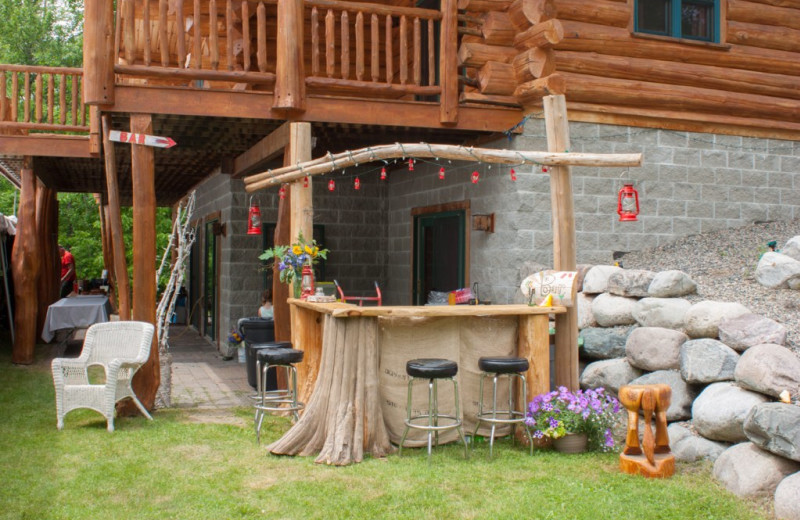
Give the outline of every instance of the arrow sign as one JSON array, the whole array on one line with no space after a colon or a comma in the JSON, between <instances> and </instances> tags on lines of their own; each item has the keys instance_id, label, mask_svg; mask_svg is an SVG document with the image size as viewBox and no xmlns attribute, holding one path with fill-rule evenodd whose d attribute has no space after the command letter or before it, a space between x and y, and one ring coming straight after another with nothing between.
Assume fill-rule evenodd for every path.
<instances>
[{"instance_id":1,"label":"arrow sign","mask_svg":"<svg viewBox=\"0 0 800 520\"><path fill-rule=\"evenodd\" d=\"M176 145L176 143L172 138L168 137L156 136L145 134L124 132L124 131L111 130L109 133L109 140L116 142L129 143L162 148L170 148Z\"/></svg>"}]
</instances>

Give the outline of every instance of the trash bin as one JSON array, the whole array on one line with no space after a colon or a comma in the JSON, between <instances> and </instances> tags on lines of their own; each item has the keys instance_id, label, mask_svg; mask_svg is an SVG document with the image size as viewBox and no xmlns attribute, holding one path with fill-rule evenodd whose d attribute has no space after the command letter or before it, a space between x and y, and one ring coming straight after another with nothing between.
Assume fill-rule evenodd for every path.
<instances>
[{"instance_id":1,"label":"trash bin","mask_svg":"<svg viewBox=\"0 0 800 520\"><path fill-rule=\"evenodd\" d=\"M246 368L248 382L252 388L257 388L256 363L256 351L268 347L270 343L274 342L274 323L273 319L269 318L249 317L240 319L237 324L239 331L243 337L245 342Z\"/></svg>"}]
</instances>

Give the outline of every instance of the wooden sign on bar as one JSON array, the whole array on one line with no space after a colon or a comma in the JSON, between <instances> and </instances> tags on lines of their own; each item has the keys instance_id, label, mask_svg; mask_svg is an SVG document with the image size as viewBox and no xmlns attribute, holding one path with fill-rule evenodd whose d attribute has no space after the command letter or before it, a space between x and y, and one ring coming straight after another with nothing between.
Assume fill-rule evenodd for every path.
<instances>
[{"instance_id":1,"label":"wooden sign on bar","mask_svg":"<svg viewBox=\"0 0 800 520\"><path fill-rule=\"evenodd\" d=\"M170 137L155 136L146 134L125 132L123 131L111 130L109 133L109 140L114 142L129 143L162 148L170 148L178 144Z\"/></svg>"}]
</instances>

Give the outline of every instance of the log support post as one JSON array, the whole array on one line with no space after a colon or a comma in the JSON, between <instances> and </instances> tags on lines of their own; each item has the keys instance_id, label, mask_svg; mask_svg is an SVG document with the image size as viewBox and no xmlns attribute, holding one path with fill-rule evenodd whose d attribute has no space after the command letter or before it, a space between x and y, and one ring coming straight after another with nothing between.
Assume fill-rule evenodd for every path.
<instances>
[{"instance_id":1,"label":"log support post","mask_svg":"<svg viewBox=\"0 0 800 520\"><path fill-rule=\"evenodd\" d=\"M156 324L156 225L156 202L154 176L154 151L152 147L132 143L131 150L133 193L133 301L132 318L137 321L142 321ZM143 405L148 409L153 409L156 393L160 383L160 368L157 338L154 337L149 359L136 373L133 380L133 388ZM130 123L131 133L139 133L152 134L152 117L148 114L131 114Z\"/></svg>"},{"instance_id":2,"label":"log support post","mask_svg":"<svg viewBox=\"0 0 800 520\"><path fill-rule=\"evenodd\" d=\"M571 167L565 165L550 167L550 178L552 214L554 267L555 271L573 271L577 269L576 246ZM566 313L556 315L556 323L555 382L557 386L564 386L572 390L577 389L579 385L578 370L578 346L577 305L568 308ZM543 97L543 101L548 147L549 152L566 152L570 149L569 131L565 97L561 95Z\"/></svg>"},{"instance_id":3,"label":"log support post","mask_svg":"<svg viewBox=\"0 0 800 520\"><path fill-rule=\"evenodd\" d=\"M440 102L440 122L444 124L458 122L458 100L459 96L458 87L458 0L441 0L441 6L442 16L440 34L440 85L441 89Z\"/></svg>"},{"instance_id":4,"label":"log support post","mask_svg":"<svg viewBox=\"0 0 800 520\"><path fill-rule=\"evenodd\" d=\"M44 324L48 307L59 299L60 285L60 262L57 249L58 229L58 203L55 191L50 189L39 183L36 195L36 217L39 246L39 255L41 259L41 269L38 287L38 311L36 331L37 337L41 334Z\"/></svg>"},{"instance_id":5,"label":"log support post","mask_svg":"<svg viewBox=\"0 0 800 520\"><path fill-rule=\"evenodd\" d=\"M121 321L131 320L130 289L120 213L119 189L114 144L109 140L108 136L110 129L110 116L106 114L102 117L103 125L103 146L107 189L109 230L113 262L114 278L117 284L118 310Z\"/></svg>"},{"instance_id":6,"label":"log support post","mask_svg":"<svg viewBox=\"0 0 800 520\"><path fill-rule=\"evenodd\" d=\"M276 48L277 55L276 62L275 104L272 108L299 111L305 111L305 91L304 54L303 43L304 39L303 0L278 0L277 15L277 22L278 30Z\"/></svg>"},{"instance_id":7,"label":"log support post","mask_svg":"<svg viewBox=\"0 0 800 520\"><path fill-rule=\"evenodd\" d=\"M113 105L115 100L114 87L114 20L114 0L84 0L84 44L83 48L84 78L83 92L85 105Z\"/></svg>"},{"instance_id":8,"label":"log support post","mask_svg":"<svg viewBox=\"0 0 800 520\"><path fill-rule=\"evenodd\" d=\"M15 333L12 351L12 362L19 364L32 364L34 360L34 348L36 343L38 300L37 285L39 281L41 260L36 219L36 196L37 186L32 157L26 156L23 160L23 166L20 172L21 179L20 200L18 215L17 236L12 253L11 264L14 283L15 308L14 321Z\"/></svg>"},{"instance_id":9,"label":"log support post","mask_svg":"<svg viewBox=\"0 0 800 520\"><path fill-rule=\"evenodd\" d=\"M298 185L299 181L294 182L290 191L291 207L291 216L290 233L292 241L296 241L301 232L307 241L313 239L313 208L311 179L309 177L309 184L308 189ZM289 142L287 149L287 155L291 165L311 160L311 123L290 123Z\"/></svg>"}]
</instances>

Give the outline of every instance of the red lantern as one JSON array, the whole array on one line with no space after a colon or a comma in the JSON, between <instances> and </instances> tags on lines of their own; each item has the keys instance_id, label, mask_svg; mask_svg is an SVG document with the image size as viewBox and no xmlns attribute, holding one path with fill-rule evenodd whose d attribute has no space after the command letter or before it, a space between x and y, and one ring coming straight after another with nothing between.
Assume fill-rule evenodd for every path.
<instances>
[{"instance_id":1,"label":"red lantern","mask_svg":"<svg viewBox=\"0 0 800 520\"><path fill-rule=\"evenodd\" d=\"M516 173L514 169L510 169L510 176L512 181L516 181L517 179Z\"/></svg>"},{"instance_id":2,"label":"red lantern","mask_svg":"<svg viewBox=\"0 0 800 520\"><path fill-rule=\"evenodd\" d=\"M633 184L625 184L620 190L618 196L618 207L617 212L619 215L619 221L638 221L637 216L639 213L639 205L638 192L633 186Z\"/></svg>"},{"instance_id":3,"label":"red lantern","mask_svg":"<svg viewBox=\"0 0 800 520\"><path fill-rule=\"evenodd\" d=\"M315 285L314 276L312 268L308 265L304 265L302 269L301 288L301 299L305 299L315 293Z\"/></svg>"},{"instance_id":4,"label":"red lantern","mask_svg":"<svg viewBox=\"0 0 800 520\"><path fill-rule=\"evenodd\" d=\"M386 180L387 177L386 168L384 167L381 168L380 179L382 180Z\"/></svg>"},{"instance_id":5,"label":"red lantern","mask_svg":"<svg viewBox=\"0 0 800 520\"><path fill-rule=\"evenodd\" d=\"M356 177L354 181L354 189L356 190L360 190L360 185L361 183L359 177Z\"/></svg>"},{"instance_id":6,"label":"red lantern","mask_svg":"<svg viewBox=\"0 0 800 520\"><path fill-rule=\"evenodd\" d=\"M279 196L280 200L284 200L286 195L286 190L284 186L281 186L279 190Z\"/></svg>"},{"instance_id":7,"label":"red lantern","mask_svg":"<svg viewBox=\"0 0 800 520\"><path fill-rule=\"evenodd\" d=\"M543 165L541 169L542 172L544 173L548 172L548 167Z\"/></svg>"},{"instance_id":8,"label":"red lantern","mask_svg":"<svg viewBox=\"0 0 800 520\"><path fill-rule=\"evenodd\" d=\"M479 179L479 173L478 171L474 171L471 176L471 180L473 184L477 184Z\"/></svg>"},{"instance_id":9,"label":"red lantern","mask_svg":"<svg viewBox=\"0 0 800 520\"><path fill-rule=\"evenodd\" d=\"M303 186L304 188L308 188L309 186L309 179L307 175L304 178Z\"/></svg>"},{"instance_id":10,"label":"red lantern","mask_svg":"<svg viewBox=\"0 0 800 520\"><path fill-rule=\"evenodd\" d=\"M250 205L248 215L248 222L247 235L261 235L261 218L260 209L257 203L254 206L252 196L250 200Z\"/></svg>"},{"instance_id":11,"label":"red lantern","mask_svg":"<svg viewBox=\"0 0 800 520\"><path fill-rule=\"evenodd\" d=\"M439 178L440 180L444 180L445 178L445 171L444 167L441 167L439 171Z\"/></svg>"},{"instance_id":12,"label":"red lantern","mask_svg":"<svg viewBox=\"0 0 800 520\"><path fill-rule=\"evenodd\" d=\"M409 171L414 171L414 160L410 158L408 162Z\"/></svg>"},{"instance_id":13,"label":"red lantern","mask_svg":"<svg viewBox=\"0 0 800 520\"><path fill-rule=\"evenodd\" d=\"M331 193L332 192L335 190L335 181L332 179L330 179L328 185L328 189Z\"/></svg>"}]
</instances>

